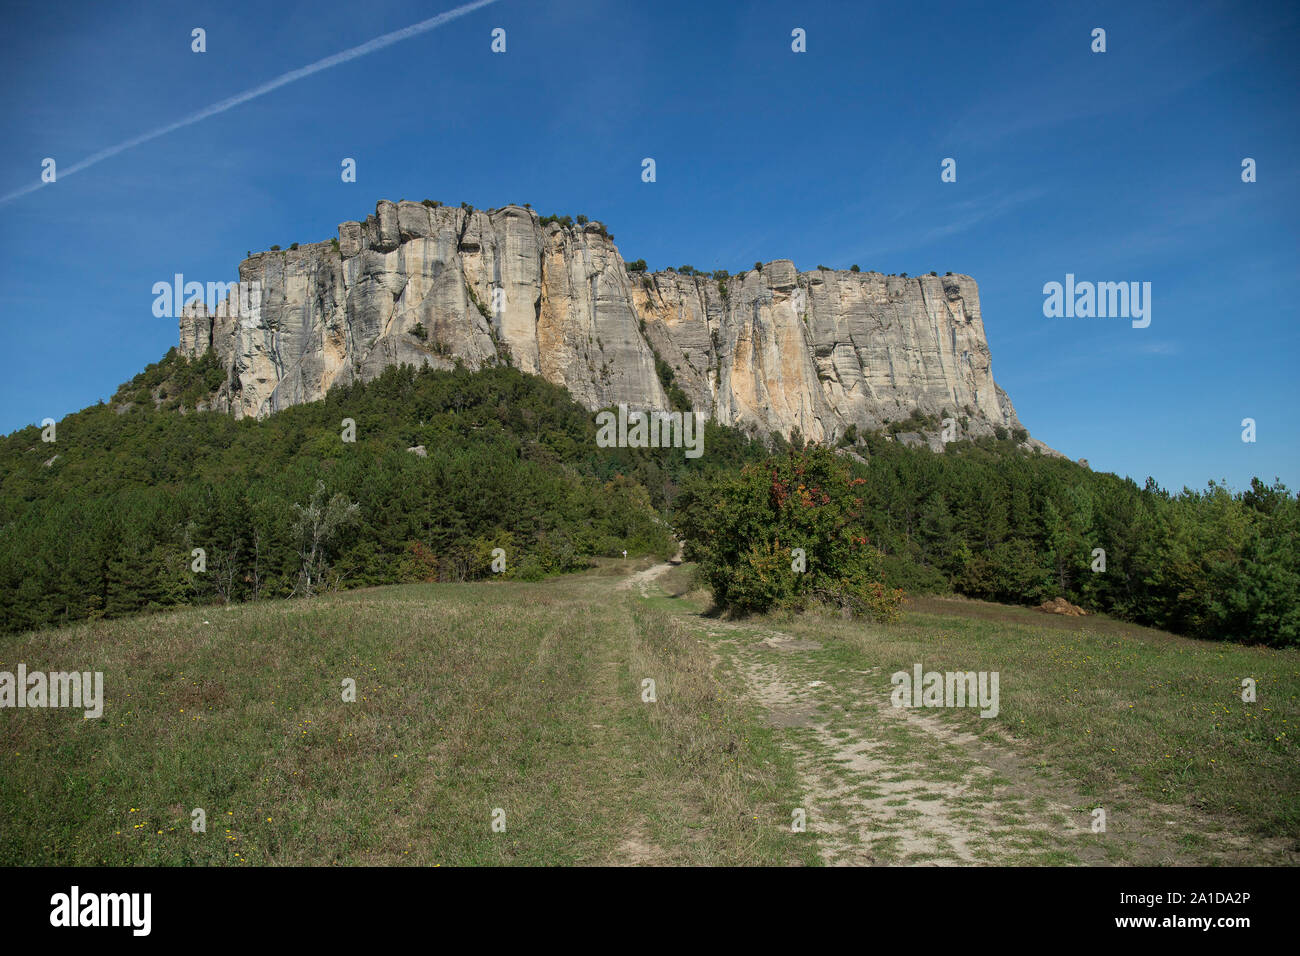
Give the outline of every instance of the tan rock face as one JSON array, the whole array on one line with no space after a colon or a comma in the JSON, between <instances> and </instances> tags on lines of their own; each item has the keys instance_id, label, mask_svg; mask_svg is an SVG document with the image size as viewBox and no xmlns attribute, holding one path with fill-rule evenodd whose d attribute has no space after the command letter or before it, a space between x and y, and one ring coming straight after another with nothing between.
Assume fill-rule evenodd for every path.
<instances>
[{"instance_id":1,"label":"tan rock face","mask_svg":"<svg viewBox=\"0 0 1300 956\"><path fill-rule=\"evenodd\" d=\"M341 223L338 240L253 256L240 265L240 283L259 283L260 302L239 315L208 315L203 305L187 308L180 321L180 350L193 357L213 348L229 372L217 404L239 416L263 416L287 406L321 398L332 385L373 378L389 365L404 363L449 368L458 358L473 368L504 360L568 389L579 402L593 409L624 402L633 407L665 410L669 402L655 367L656 353L674 369L674 381L699 409L722 423L831 441L853 424L864 430L920 412L968 419L964 437L990 434L996 426L1021 427L1009 399L993 380L976 284L968 275L900 277L838 271L798 272L788 259L726 279L668 273L630 273L600 224L542 226L533 211L517 206L485 211L381 201L367 221Z\"/></svg>"}]
</instances>

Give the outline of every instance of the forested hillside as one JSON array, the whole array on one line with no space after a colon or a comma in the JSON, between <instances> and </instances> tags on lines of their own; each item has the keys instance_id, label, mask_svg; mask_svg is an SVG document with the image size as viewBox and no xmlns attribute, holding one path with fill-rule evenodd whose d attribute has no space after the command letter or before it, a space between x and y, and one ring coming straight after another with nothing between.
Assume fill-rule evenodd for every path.
<instances>
[{"instance_id":1,"label":"forested hillside","mask_svg":"<svg viewBox=\"0 0 1300 956\"><path fill-rule=\"evenodd\" d=\"M588 556L648 553L670 555L677 547L661 514L685 470L715 468L759 457L765 449L724 428L707 427L704 458L688 461L680 450L598 449L593 416L560 388L503 366L477 372L392 368L373 382L333 390L324 401L290 408L261 422L190 410L208 387L203 360L190 363L172 353L122 388L114 400L65 417L48 444L33 425L0 442L0 628L13 630L188 602L221 602L300 594L329 587L490 576L492 548L505 550L505 576L530 579L583 566ZM355 421L355 442L343 441L345 417ZM195 548L203 549L204 572L194 572Z\"/></svg>"},{"instance_id":2,"label":"forested hillside","mask_svg":"<svg viewBox=\"0 0 1300 956\"><path fill-rule=\"evenodd\" d=\"M1192 636L1285 646L1300 644L1300 499L1280 484L1169 493L1148 480L1145 486L993 438L952 443L941 456L873 433L854 437L843 455L709 424L702 458L688 460L680 449L598 448L594 416L563 389L508 367L446 371L393 367L373 382L335 389L321 402L295 406L261 421L192 410L220 375L207 358L188 362L173 352L120 389L114 400L65 417L48 443L34 425L0 440L0 629L9 631L182 603L209 603L306 594L325 588L490 577L493 548L503 549L506 577L534 578L577 568L595 555L672 553L676 530L717 581L748 582L719 601L740 610L780 604L800 589L771 582L770 574L792 574L786 551L803 546L816 588L833 579L861 588L866 568L882 588L960 593L1004 602L1033 603L1060 596L1084 607ZM796 487L803 473L848 487L831 495L806 495ZM345 418L355 422L355 441L345 441Z\"/></svg>"},{"instance_id":3,"label":"forested hillside","mask_svg":"<svg viewBox=\"0 0 1300 956\"><path fill-rule=\"evenodd\" d=\"M743 472L689 481L678 502L677 527L714 582L715 598L736 607L798 606L803 591L794 579L777 588L763 580L776 573L792 579L790 548L804 547L810 577L838 578L863 560L843 545L845 531L881 551L882 585L914 591L948 591L1008 603L1034 603L1057 597L1131 621L1197 637L1284 646L1300 645L1300 501L1280 483L1269 486L1255 478L1249 490L1235 494L1212 482L1206 491L1166 492L1149 479L1144 486L1061 459L1018 451L1010 440L952 443L942 455L909 448L872 434L859 447L869 464L830 461L827 449L793 450ZM836 509L838 535L805 533L819 521L797 512Z\"/></svg>"}]
</instances>

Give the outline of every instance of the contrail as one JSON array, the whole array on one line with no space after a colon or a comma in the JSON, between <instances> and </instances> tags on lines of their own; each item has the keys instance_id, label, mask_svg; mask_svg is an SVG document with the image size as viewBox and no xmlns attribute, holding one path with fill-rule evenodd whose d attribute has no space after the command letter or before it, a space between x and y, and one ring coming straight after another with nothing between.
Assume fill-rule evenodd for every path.
<instances>
[{"instance_id":1,"label":"contrail","mask_svg":"<svg viewBox=\"0 0 1300 956\"><path fill-rule=\"evenodd\" d=\"M412 25L383 35L360 45L343 51L282 75L260 85L218 102L191 115L100 151L65 169L58 169L56 176L60 179L144 143L226 111L300 79L363 56L419 34L426 32L492 3L497 0L476 0ZM49 184L42 180L0 198L0 204L9 202Z\"/></svg>"}]
</instances>

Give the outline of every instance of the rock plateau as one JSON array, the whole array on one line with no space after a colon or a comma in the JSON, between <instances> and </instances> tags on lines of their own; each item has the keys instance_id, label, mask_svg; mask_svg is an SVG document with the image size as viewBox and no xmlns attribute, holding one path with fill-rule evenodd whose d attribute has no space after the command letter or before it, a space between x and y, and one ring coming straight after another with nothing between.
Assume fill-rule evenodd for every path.
<instances>
[{"instance_id":1,"label":"rock plateau","mask_svg":"<svg viewBox=\"0 0 1300 956\"><path fill-rule=\"evenodd\" d=\"M833 270L798 271L788 259L725 278L672 272L631 272L602 224L543 224L532 210L515 204L489 211L382 200L365 222L342 222L335 240L253 255L239 266L240 283L258 283L261 300L240 314L231 306L186 305L180 320L180 350L193 358L213 349L228 374L212 405L239 416L265 416L287 406L319 399L335 384L369 379L398 362L449 368L458 360L473 368L503 360L566 388L591 410L623 403L638 409L667 409L670 402L655 362L660 356L694 407L718 421L752 430L834 442L851 426L871 430L920 412L936 424L944 413L964 422L963 438L1022 428L1009 398L993 379L976 282L966 275L904 277ZM941 449L937 426L911 438Z\"/></svg>"}]
</instances>

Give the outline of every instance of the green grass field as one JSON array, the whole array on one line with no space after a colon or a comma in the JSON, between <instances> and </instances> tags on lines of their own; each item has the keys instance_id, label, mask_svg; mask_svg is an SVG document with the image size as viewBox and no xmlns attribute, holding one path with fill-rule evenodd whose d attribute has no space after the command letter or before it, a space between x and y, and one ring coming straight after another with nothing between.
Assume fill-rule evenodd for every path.
<instances>
[{"instance_id":1,"label":"green grass field","mask_svg":"<svg viewBox=\"0 0 1300 956\"><path fill-rule=\"evenodd\" d=\"M100 670L106 678L105 716L93 721L72 710L0 710L0 864L160 865L331 864L493 865L646 864L804 865L822 862L1253 862L1292 862L1300 831L1300 768L1291 734L1300 710L1300 653L1201 643L1094 618L1065 619L970 601L919 600L899 626L879 626L809 615L727 623L712 617L684 567L628 589L622 561L538 584L504 582L386 587L293 601L186 610L44 631L0 640L0 670ZM929 710L919 721L888 710L889 674L919 661L928 669L1001 671L1001 715L985 722L969 711ZM1089 810L1101 804L1111 816L1110 834L1086 833ZM1258 704L1240 702L1241 678L1258 681ZM808 811L808 833L791 832L792 809ZM193 809L206 811L206 833L191 830ZM645 678L654 679L657 702L641 700ZM356 702L342 700L346 678L356 680ZM492 829L496 809L504 810L504 831Z\"/></svg>"},{"instance_id":2,"label":"green grass field","mask_svg":"<svg viewBox=\"0 0 1300 956\"><path fill-rule=\"evenodd\" d=\"M808 847L783 839L771 822L775 805L793 785L792 768L763 732L750 736L709 672L708 652L667 616L616 595L614 578L595 574L536 584L411 585L339 594L313 600L194 610L69 627L5 641L0 670L21 659L31 670L75 667L105 672L107 704L100 721L66 710L0 712L0 862L7 864L559 864L633 862L720 864L793 863L810 858ZM641 674L656 675L659 703L641 702ZM194 807L207 811L207 834L190 831ZM342 702L343 679L357 681L357 702ZM505 832L492 831L492 811L504 809Z\"/></svg>"},{"instance_id":3,"label":"green grass field","mask_svg":"<svg viewBox=\"0 0 1300 956\"><path fill-rule=\"evenodd\" d=\"M1063 618L1032 610L961 599L919 598L912 601L901 625L876 625L811 615L770 616L753 624L821 645L820 649L783 657L782 665L792 683L826 682L819 694L820 723L856 738L871 736L871 727L839 718L874 694L878 705L891 689L888 675L922 662L926 671L999 671L1001 700L998 719L982 720L973 709L928 708L920 719L932 726L909 737L907 757L922 778L939 779L973 754L979 763L1011 778L1003 801L1027 794L1067 800L1079 829L1090 828L1090 809L1103 806L1109 817L1107 836L1087 834L1053 862L1170 863L1295 863L1300 849L1300 766L1293 733L1300 716L1300 652L1191 640L1101 617ZM658 603L688 607L705 628L717 626L708 615L708 595L692 589L688 567L665 574L659 584L674 597ZM1257 702L1242 702L1242 679L1256 681ZM956 799L970 798L974 784Z\"/></svg>"}]
</instances>

